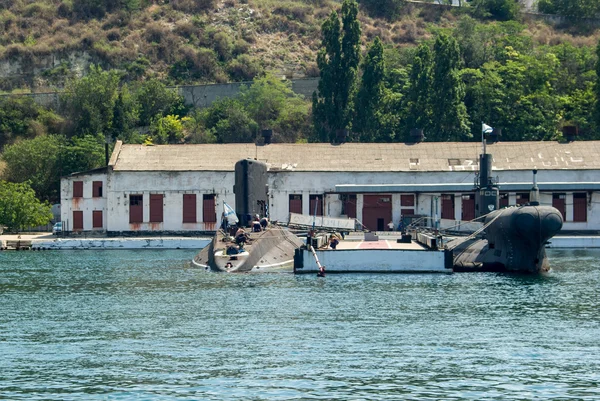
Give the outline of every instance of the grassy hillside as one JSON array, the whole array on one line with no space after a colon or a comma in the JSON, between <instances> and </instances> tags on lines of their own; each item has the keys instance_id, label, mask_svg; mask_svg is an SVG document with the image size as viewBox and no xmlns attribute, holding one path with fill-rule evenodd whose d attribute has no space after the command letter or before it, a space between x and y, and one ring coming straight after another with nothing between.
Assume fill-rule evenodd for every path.
<instances>
[{"instance_id":1,"label":"grassy hillside","mask_svg":"<svg viewBox=\"0 0 600 401\"><path fill-rule=\"evenodd\" d=\"M338 1L328 0L181 0L160 1L120 0L98 2L113 6L91 7L98 0L0 0L0 91L29 90L40 91L62 87L67 78L80 74L91 64L100 64L104 69L121 69L127 81L155 77L169 84L207 83L248 80L266 71L290 77L318 76L315 59L320 42L320 26L324 18L340 5ZM406 6L394 21L369 17L364 11L360 15L364 45L378 35L389 49L403 49L429 38L436 29L451 28L465 11L443 7L426 7ZM594 32L578 35L552 28L540 22L524 21L527 26L525 34L530 36L534 44L554 44L568 41L576 46L596 44L598 34Z\"/></svg>"}]
</instances>

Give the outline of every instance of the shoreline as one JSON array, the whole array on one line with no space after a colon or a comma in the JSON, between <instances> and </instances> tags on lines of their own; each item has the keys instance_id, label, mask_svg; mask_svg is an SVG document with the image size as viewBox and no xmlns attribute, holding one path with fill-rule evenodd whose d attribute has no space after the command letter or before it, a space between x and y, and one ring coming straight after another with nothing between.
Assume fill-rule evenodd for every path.
<instances>
[{"instance_id":1,"label":"shoreline","mask_svg":"<svg viewBox=\"0 0 600 401\"><path fill-rule=\"evenodd\" d=\"M195 249L200 250L209 244L212 238L208 236L202 237L176 237L164 236L142 237L92 237L88 238L68 237L57 237L49 233L39 234L0 235L0 250L7 250L18 245L23 248L29 248L33 250L43 250L104 249L110 250L119 249ZM587 249L600 248L600 235L583 235L577 236L569 235L559 236L551 239L546 247L550 249Z\"/></svg>"}]
</instances>

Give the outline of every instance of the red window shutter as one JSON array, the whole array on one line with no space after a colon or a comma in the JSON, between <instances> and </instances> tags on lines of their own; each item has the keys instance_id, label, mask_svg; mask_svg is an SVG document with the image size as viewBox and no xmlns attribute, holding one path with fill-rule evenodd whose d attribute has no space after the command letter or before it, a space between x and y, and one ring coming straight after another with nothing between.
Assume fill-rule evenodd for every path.
<instances>
[{"instance_id":1,"label":"red window shutter","mask_svg":"<svg viewBox=\"0 0 600 401\"><path fill-rule=\"evenodd\" d=\"M101 197L103 196L102 185L103 184L102 181L93 181L92 186L92 197Z\"/></svg>"},{"instance_id":2,"label":"red window shutter","mask_svg":"<svg viewBox=\"0 0 600 401\"><path fill-rule=\"evenodd\" d=\"M290 194L289 197L289 212L292 213L302 214L302 195L296 194Z\"/></svg>"},{"instance_id":3,"label":"red window shutter","mask_svg":"<svg viewBox=\"0 0 600 401\"><path fill-rule=\"evenodd\" d=\"M197 223L196 204L196 194L183 194L183 223Z\"/></svg>"},{"instance_id":4,"label":"red window shutter","mask_svg":"<svg viewBox=\"0 0 600 401\"><path fill-rule=\"evenodd\" d=\"M401 206L406 206L411 207L415 205L415 199L414 195L401 195Z\"/></svg>"},{"instance_id":5,"label":"red window shutter","mask_svg":"<svg viewBox=\"0 0 600 401\"><path fill-rule=\"evenodd\" d=\"M573 222L587 222L587 193L573 193Z\"/></svg>"},{"instance_id":6,"label":"red window shutter","mask_svg":"<svg viewBox=\"0 0 600 401\"><path fill-rule=\"evenodd\" d=\"M132 223L143 223L143 195L130 195L129 197L130 201L130 205L129 222Z\"/></svg>"},{"instance_id":7,"label":"red window shutter","mask_svg":"<svg viewBox=\"0 0 600 401\"><path fill-rule=\"evenodd\" d=\"M73 230L76 231L83 230L83 211L73 211Z\"/></svg>"},{"instance_id":8,"label":"red window shutter","mask_svg":"<svg viewBox=\"0 0 600 401\"><path fill-rule=\"evenodd\" d=\"M216 215L215 194L209 195L203 195L203 222L216 222Z\"/></svg>"},{"instance_id":9,"label":"red window shutter","mask_svg":"<svg viewBox=\"0 0 600 401\"><path fill-rule=\"evenodd\" d=\"M79 198L83 197L83 181L74 181L73 184L73 198Z\"/></svg>"},{"instance_id":10,"label":"red window shutter","mask_svg":"<svg viewBox=\"0 0 600 401\"><path fill-rule=\"evenodd\" d=\"M150 222L158 223L159 222L163 222L163 194L150 194Z\"/></svg>"},{"instance_id":11,"label":"red window shutter","mask_svg":"<svg viewBox=\"0 0 600 401\"><path fill-rule=\"evenodd\" d=\"M99 211L96 210L92 212L93 214L93 228L102 228L103 226L103 213L101 210Z\"/></svg>"}]
</instances>

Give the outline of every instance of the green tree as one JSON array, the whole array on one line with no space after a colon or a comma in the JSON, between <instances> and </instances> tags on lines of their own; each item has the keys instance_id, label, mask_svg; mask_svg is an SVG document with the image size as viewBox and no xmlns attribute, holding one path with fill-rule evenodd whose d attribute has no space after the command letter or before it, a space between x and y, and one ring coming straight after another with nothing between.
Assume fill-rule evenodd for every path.
<instances>
[{"instance_id":1,"label":"green tree","mask_svg":"<svg viewBox=\"0 0 600 401\"><path fill-rule=\"evenodd\" d=\"M270 128L274 130L274 140L284 142L294 142L302 136L303 132L307 130L308 124L308 105L302 96L295 94L291 88L291 82L281 80L271 74L253 81L251 86L242 88L239 100L247 112L250 118L256 122L261 129Z\"/></svg>"},{"instance_id":2,"label":"green tree","mask_svg":"<svg viewBox=\"0 0 600 401\"><path fill-rule=\"evenodd\" d=\"M208 132L203 136L206 138L214 137L217 143L247 143L255 141L259 128L258 124L253 120L238 99L225 98L217 101L209 108L204 111L202 117L204 128Z\"/></svg>"},{"instance_id":3,"label":"green tree","mask_svg":"<svg viewBox=\"0 0 600 401\"><path fill-rule=\"evenodd\" d=\"M376 37L365 58L363 64L363 73L360 86L355 100L356 108L353 126L353 131L358 134L360 142L373 142L378 140L382 116L381 103L384 89L385 67L383 49L383 45L379 37Z\"/></svg>"},{"instance_id":4,"label":"green tree","mask_svg":"<svg viewBox=\"0 0 600 401\"><path fill-rule=\"evenodd\" d=\"M0 98L0 151L5 145L13 143L16 140L30 138L49 133L58 133L62 130L63 119L51 111L35 103L34 99L28 96L20 97L4 97Z\"/></svg>"},{"instance_id":5,"label":"green tree","mask_svg":"<svg viewBox=\"0 0 600 401\"><path fill-rule=\"evenodd\" d=\"M49 223L53 216L51 212L51 206L46 202L40 202L36 197L35 192L30 186L28 182L18 183L13 183L4 181L0 181L0 226L6 227L8 231L17 232L25 228L43 225Z\"/></svg>"},{"instance_id":6,"label":"green tree","mask_svg":"<svg viewBox=\"0 0 600 401\"><path fill-rule=\"evenodd\" d=\"M143 126L147 126L151 124L152 120L156 117L163 117L169 115L185 116L186 110L183 101L183 97L179 95L176 91L168 88L162 83L156 79L152 79L137 86L134 91L134 96L139 109L139 124Z\"/></svg>"},{"instance_id":7,"label":"green tree","mask_svg":"<svg viewBox=\"0 0 600 401\"><path fill-rule=\"evenodd\" d=\"M62 176L76 172L82 172L101 167L105 164L105 153L104 148L105 138L101 135L86 135L82 137L74 137L61 148L59 163L59 169Z\"/></svg>"},{"instance_id":8,"label":"green tree","mask_svg":"<svg viewBox=\"0 0 600 401\"><path fill-rule=\"evenodd\" d=\"M313 113L314 123L317 139L324 142L331 142L335 140L338 130L350 128L351 116L353 108L352 101L356 85L356 79L360 56L360 25L357 19L358 7L354 0L344 0L342 7L342 25L335 10L322 25L322 47L317 56L317 63L320 70L320 78L317 91L313 95Z\"/></svg>"},{"instance_id":9,"label":"green tree","mask_svg":"<svg viewBox=\"0 0 600 401\"><path fill-rule=\"evenodd\" d=\"M409 88L405 99L406 103L407 114L406 123L409 130L414 128L423 129L427 135L432 127L433 112L430 95L432 90L433 82L432 69L433 71L433 57L430 48L425 44L421 44L418 48L417 52L414 58L409 78Z\"/></svg>"},{"instance_id":10,"label":"green tree","mask_svg":"<svg viewBox=\"0 0 600 401\"><path fill-rule=\"evenodd\" d=\"M440 141L459 141L470 137L467 111L464 102L465 88L459 74L461 61L459 48L455 39L442 32L437 36L434 46L433 79L430 94L431 109L436 113L432 121L431 140Z\"/></svg>"},{"instance_id":11,"label":"green tree","mask_svg":"<svg viewBox=\"0 0 600 401\"><path fill-rule=\"evenodd\" d=\"M152 142L156 144L175 144L182 143L184 138L184 129L182 119L174 115L166 115L168 116L158 118L152 122L150 130L151 134Z\"/></svg>"},{"instance_id":12,"label":"green tree","mask_svg":"<svg viewBox=\"0 0 600 401\"><path fill-rule=\"evenodd\" d=\"M359 0L359 2L367 11L371 16L385 18L389 20L395 20L399 15L402 9L406 2L405 0Z\"/></svg>"},{"instance_id":13,"label":"green tree","mask_svg":"<svg viewBox=\"0 0 600 401\"><path fill-rule=\"evenodd\" d=\"M60 168L60 158L61 148L66 144L62 137L51 135L45 135L28 140L24 140L6 147L3 153L2 158L6 164L3 174L3 178L8 181L19 183L29 181L31 182L31 186L39 198L46 200L55 201L59 200L58 192L61 173Z\"/></svg>"},{"instance_id":14,"label":"green tree","mask_svg":"<svg viewBox=\"0 0 600 401\"><path fill-rule=\"evenodd\" d=\"M597 60L595 65L596 77L594 88L595 100L594 117L597 127L600 127L600 40L596 46L596 50Z\"/></svg>"},{"instance_id":15,"label":"green tree","mask_svg":"<svg viewBox=\"0 0 600 401\"><path fill-rule=\"evenodd\" d=\"M113 123L110 132L110 136L112 140L120 139L127 143L132 143L139 142L137 136L133 130L139 119L139 105L134 97L131 93L128 86L124 85L121 89L116 100L113 112Z\"/></svg>"},{"instance_id":16,"label":"green tree","mask_svg":"<svg viewBox=\"0 0 600 401\"><path fill-rule=\"evenodd\" d=\"M472 0L471 5L475 10L476 15L487 18L489 17L500 20L511 20L516 18L520 9L520 3L514 0Z\"/></svg>"},{"instance_id":17,"label":"green tree","mask_svg":"<svg viewBox=\"0 0 600 401\"><path fill-rule=\"evenodd\" d=\"M600 3L596 0L538 0L538 10L543 13L554 14L579 18L590 18L596 15L600 10Z\"/></svg>"},{"instance_id":18,"label":"green tree","mask_svg":"<svg viewBox=\"0 0 600 401\"><path fill-rule=\"evenodd\" d=\"M119 92L119 74L115 71L104 71L99 67L91 65L89 74L81 79L69 81L61 98L65 114L72 124L72 135L81 136L87 134L109 134L112 130L115 107Z\"/></svg>"}]
</instances>

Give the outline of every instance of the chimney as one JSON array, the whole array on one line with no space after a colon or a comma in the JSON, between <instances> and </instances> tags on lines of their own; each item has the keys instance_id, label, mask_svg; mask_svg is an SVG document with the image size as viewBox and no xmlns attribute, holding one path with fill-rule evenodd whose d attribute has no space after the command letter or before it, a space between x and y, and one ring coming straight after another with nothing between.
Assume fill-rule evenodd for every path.
<instances>
[{"instance_id":1,"label":"chimney","mask_svg":"<svg viewBox=\"0 0 600 401\"><path fill-rule=\"evenodd\" d=\"M495 143L499 141L501 136L502 136L502 128L493 128L493 130L491 134L489 134L488 139L488 143Z\"/></svg>"},{"instance_id":2,"label":"chimney","mask_svg":"<svg viewBox=\"0 0 600 401\"><path fill-rule=\"evenodd\" d=\"M571 142L575 140L578 134L578 127L576 126L569 125L567 126L563 126L562 131L563 129L563 134L567 142Z\"/></svg>"},{"instance_id":3,"label":"chimney","mask_svg":"<svg viewBox=\"0 0 600 401\"><path fill-rule=\"evenodd\" d=\"M423 141L424 140L424 136L423 129L418 128L414 128L410 130L410 138L412 143L419 143Z\"/></svg>"},{"instance_id":4,"label":"chimney","mask_svg":"<svg viewBox=\"0 0 600 401\"><path fill-rule=\"evenodd\" d=\"M337 129L336 132L336 143L341 144L345 143L347 139L348 134L348 130L346 129Z\"/></svg>"},{"instance_id":5,"label":"chimney","mask_svg":"<svg viewBox=\"0 0 600 401\"><path fill-rule=\"evenodd\" d=\"M264 140L264 144L266 145L271 144L272 139L273 131L272 129L263 129L262 131L262 135Z\"/></svg>"}]
</instances>

